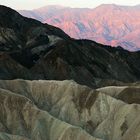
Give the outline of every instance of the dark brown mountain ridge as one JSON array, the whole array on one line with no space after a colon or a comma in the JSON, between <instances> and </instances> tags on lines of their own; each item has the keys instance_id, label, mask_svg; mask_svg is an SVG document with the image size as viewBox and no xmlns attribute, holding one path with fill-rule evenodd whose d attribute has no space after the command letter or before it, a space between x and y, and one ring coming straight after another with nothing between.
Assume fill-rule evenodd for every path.
<instances>
[{"instance_id":1,"label":"dark brown mountain ridge","mask_svg":"<svg viewBox=\"0 0 140 140\"><path fill-rule=\"evenodd\" d=\"M4 6L0 6L0 79L14 79L18 78L27 79L36 79L59 80L72 79L76 81L81 84L87 85L91 87L97 87L103 85L117 84L121 84L124 82L132 82L140 80L140 62L139 64L140 56L140 52L130 52L121 48L121 47L116 48L112 48L109 46L105 46L89 40L78 40L71 38L65 33L60 29L47 24L44 24L36 20L24 17L15 11L9 8Z\"/></svg>"}]
</instances>

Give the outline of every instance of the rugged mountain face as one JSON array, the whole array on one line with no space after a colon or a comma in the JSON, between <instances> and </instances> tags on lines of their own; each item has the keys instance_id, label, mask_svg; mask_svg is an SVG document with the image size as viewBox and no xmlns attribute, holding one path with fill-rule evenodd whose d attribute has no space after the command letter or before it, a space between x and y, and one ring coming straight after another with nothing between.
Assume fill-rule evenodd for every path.
<instances>
[{"instance_id":1,"label":"rugged mountain face","mask_svg":"<svg viewBox=\"0 0 140 140\"><path fill-rule=\"evenodd\" d=\"M130 7L126 6L112 5L114 4L108 5L109 4L105 5L102 5L94 9L78 8L73 8L57 6L48 6L38 9L31 11L19 11L21 14L25 16L34 18L46 23L56 26L62 29L72 37L77 38L84 38L94 40L103 44L107 44L113 46L120 46L124 47L124 48L132 51L139 50L140 48L140 37L139 39L140 33L140 6L136 6Z\"/></svg>"},{"instance_id":2,"label":"rugged mountain face","mask_svg":"<svg viewBox=\"0 0 140 140\"><path fill-rule=\"evenodd\" d=\"M43 80L35 81L13 80L10 81L6 80L5 81L1 80L0 83L0 100L1 98L0 107L0 138L3 140L49 140L93 140L139 140L140 136L140 107L139 103L140 95L140 85L139 83L121 87L107 87L93 90L85 86L81 86L73 81L41 81Z\"/></svg>"},{"instance_id":3,"label":"rugged mountain face","mask_svg":"<svg viewBox=\"0 0 140 140\"><path fill-rule=\"evenodd\" d=\"M40 22L32 19L26 18L22 16L15 11L9 8L0 5L0 79L14 79L18 78L27 79L43 79L52 80L50 79L59 80L72 79L76 81L81 84L87 85L91 87L98 87L108 85L122 85L123 82L132 82L136 81L140 79L140 62L139 64L140 56L140 52L129 52L125 50L120 47L116 48L110 48L112 47L102 45L92 41L86 40L76 40L71 38L61 30L55 27Z\"/></svg>"},{"instance_id":4,"label":"rugged mountain face","mask_svg":"<svg viewBox=\"0 0 140 140\"><path fill-rule=\"evenodd\" d=\"M83 130L79 127L70 125L71 124L66 123L63 121L59 120L51 115L50 114L50 113L44 110L39 109L34 103L35 102L31 100L22 95L19 95L15 93L8 90L0 89L0 100L1 98L0 107L1 112L0 119L0 139L3 140L8 140L6 139L13 140L58 140L56 139L63 140L99 140L101 139L96 139ZM28 88L26 87L22 87L21 90L24 88ZM3 83L2 86L4 86ZM14 84L14 80L13 83Z\"/></svg>"}]
</instances>

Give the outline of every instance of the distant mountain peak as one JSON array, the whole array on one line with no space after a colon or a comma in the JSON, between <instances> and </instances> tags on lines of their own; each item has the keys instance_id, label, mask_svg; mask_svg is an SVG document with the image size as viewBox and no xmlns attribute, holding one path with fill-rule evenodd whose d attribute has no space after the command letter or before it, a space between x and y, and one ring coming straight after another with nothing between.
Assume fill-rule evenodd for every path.
<instances>
[{"instance_id":1,"label":"distant mountain peak","mask_svg":"<svg viewBox=\"0 0 140 140\"><path fill-rule=\"evenodd\" d=\"M140 6L140 5L131 6L129 5L123 5L115 4L111 3L113 4L102 4L97 7L122 7L127 8L127 7L131 8L135 7Z\"/></svg>"},{"instance_id":2,"label":"distant mountain peak","mask_svg":"<svg viewBox=\"0 0 140 140\"><path fill-rule=\"evenodd\" d=\"M113 4L102 4L97 7L117 7L121 5Z\"/></svg>"},{"instance_id":3,"label":"distant mountain peak","mask_svg":"<svg viewBox=\"0 0 140 140\"><path fill-rule=\"evenodd\" d=\"M35 9L34 10L42 11L49 10L47 9L52 10L60 10L66 8L70 8L68 7L67 7L59 5L46 5L46 6Z\"/></svg>"},{"instance_id":4,"label":"distant mountain peak","mask_svg":"<svg viewBox=\"0 0 140 140\"><path fill-rule=\"evenodd\" d=\"M71 8L67 7L61 8L47 8L40 9L33 11L21 11L20 13L24 15L25 16L34 18L40 20L41 22L51 24L58 27L62 29L73 38L78 38L89 39L94 40L103 44L114 46L121 46L126 49L133 51L140 50L140 42L139 38L140 30L139 31L140 23L140 10L139 5L135 6L125 6L113 4L102 4L94 9L80 8Z\"/></svg>"}]
</instances>

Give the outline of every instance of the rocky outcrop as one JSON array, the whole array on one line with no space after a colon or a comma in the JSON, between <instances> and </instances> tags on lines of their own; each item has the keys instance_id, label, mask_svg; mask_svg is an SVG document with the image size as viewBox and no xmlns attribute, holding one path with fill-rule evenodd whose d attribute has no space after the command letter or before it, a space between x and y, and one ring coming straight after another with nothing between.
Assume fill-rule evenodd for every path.
<instances>
[{"instance_id":1,"label":"rocky outcrop","mask_svg":"<svg viewBox=\"0 0 140 140\"><path fill-rule=\"evenodd\" d=\"M135 85L137 86L132 85L132 86L115 87L107 87L98 89L98 91L100 91L115 98L122 100L127 103L131 104L133 103L140 104L140 90L139 86Z\"/></svg>"},{"instance_id":2,"label":"rocky outcrop","mask_svg":"<svg viewBox=\"0 0 140 140\"><path fill-rule=\"evenodd\" d=\"M37 81L11 80L13 81L4 80L6 81L0 80L0 89L1 105L0 109L1 113L0 119L2 135L1 133L0 136L8 136L12 135L19 136L23 137L26 139L37 139L44 140L48 139L53 140L57 139L74 140L95 140L95 138L105 140L117 140L115 139L124 140L139 140L139 130L140 126L139 124L140 106L138 100L139 95L134 91L138 91L138 86L131 85L122 87L107 87L100 89L93 90L85 86L81 86L73 81L45 81L41 80ZM121 93L125 93L124 96L130 98L124 98ZM132 97L129 91L126 90L131 89Z\"/></svg>"}]
</instances>

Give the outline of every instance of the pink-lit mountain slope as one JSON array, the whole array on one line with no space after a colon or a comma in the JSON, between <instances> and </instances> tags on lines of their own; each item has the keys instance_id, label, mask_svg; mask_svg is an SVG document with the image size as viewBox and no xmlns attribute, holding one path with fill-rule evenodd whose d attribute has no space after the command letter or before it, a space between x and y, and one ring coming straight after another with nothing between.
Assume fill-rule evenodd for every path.
<instances>
[{"instance_id":1,"label":"pink-lit mountain slope","mask_svg":"<svg viewBox=\"0 0 140 140\"><path fill-rule=\"evenodd\" d=\"M83 8L73 8L58 6L49 6L34 10L30 11L19 11L22 15L33 18L37 19L45 23L49 23L50 24L58 27L62 29L72 37L77 38L89 39L94 40L100 43L109 45L114 46L121 46L126 49L133 51L140 50L140 5L134 6L122 6L111 4L103 4L105 5L101 5L98 7L93 9Z\"/></svg>"}]
</instances>

